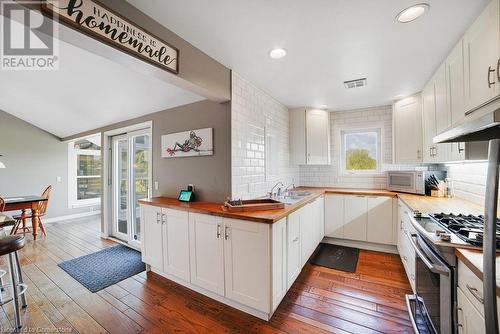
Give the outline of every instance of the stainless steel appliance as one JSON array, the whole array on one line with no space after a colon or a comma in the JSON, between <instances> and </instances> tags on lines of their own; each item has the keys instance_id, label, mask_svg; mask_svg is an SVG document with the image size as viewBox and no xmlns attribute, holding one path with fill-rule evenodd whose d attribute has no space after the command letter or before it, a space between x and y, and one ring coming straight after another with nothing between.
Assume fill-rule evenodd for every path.
<instances>
[{"instance_id":1,"label":"stainless steel appliance","mask_svg":"<svg viewBox=\"0 0 500 334\"><path fill-rule=\"evenodd\" d=\"M437 179L444 180L446 176L446 171L388 171L387 174L387 189L393 191L417 194L426 195L426 188L425 181L429 179L431 175L436 177Z\"/></svg>"},{"instance_id":2,"label":"stainless steel appliance","mask_svg":"<svg viewBox=\"0 0 500 334\"><path fill-rule=\"evenodd\" d=\"M453 252L453 248L448 247L444 248L436 246L431 240L436 231L443 228L429 217L416 216L411 220L418 233L409 235L410 244L416 253L415 264L415 295L406 295L406 301L413 327L416 333L454 333L456 329L455 319L456 285L456 258Z\"/></svg>"}]
</instances>

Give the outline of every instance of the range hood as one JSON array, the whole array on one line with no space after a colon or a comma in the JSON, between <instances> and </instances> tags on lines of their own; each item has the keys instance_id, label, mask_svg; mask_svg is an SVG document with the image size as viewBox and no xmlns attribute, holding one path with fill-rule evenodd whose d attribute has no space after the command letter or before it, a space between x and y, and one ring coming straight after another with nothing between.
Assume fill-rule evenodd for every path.
<instances>
[{"instance_id":1,"label":"range hood","mask_svg":"<svg viewBox=\"0 0 500 334\"><path fill-rule=\"evenodd\" d=\"M500 139L500 99L496 99L477 110L468 113L462 123L432 138L434 143L467 142L486 141L493 139Z\"/></svg>"}]
</instances>

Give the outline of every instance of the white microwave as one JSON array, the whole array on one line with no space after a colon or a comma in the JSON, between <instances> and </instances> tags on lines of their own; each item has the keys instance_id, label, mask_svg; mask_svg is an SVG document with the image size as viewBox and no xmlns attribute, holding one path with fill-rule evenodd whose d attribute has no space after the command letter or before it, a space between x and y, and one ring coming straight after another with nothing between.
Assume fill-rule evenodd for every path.
<instances>
[{"instance_id":1,"label":"white microwave","mask_svg":"<svg viewBox=\"0 0 500 334\"><path fill-rule=\"evenodd\" d=\"M387 189L391 191L410 193L424 195L426 194L426 189L425 182L432 174L439 180L444 180L446 176L446 171L388 171L387 174Z\"/></svg>"}]
</instances>

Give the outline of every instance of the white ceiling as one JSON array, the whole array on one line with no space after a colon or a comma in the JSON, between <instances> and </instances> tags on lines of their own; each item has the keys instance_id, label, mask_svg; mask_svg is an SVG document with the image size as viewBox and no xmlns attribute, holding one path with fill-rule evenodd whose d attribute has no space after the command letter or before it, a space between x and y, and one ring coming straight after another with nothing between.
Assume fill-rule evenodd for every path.
<instances>
[{"instance_id":1,"label":"white ceiling","mask_svg":"<svg viewBox=\"0 0 500 334\"><path fill-rule=\"evenodd\" d=\"M60 61L59 70L53 71L0 71L0 109L28 122L61 138L87 131L118 122L201 100L204 98L153 77L140 73L97 55L60 41L59 57Z\"/></svg>"},{"instance_id":2,"label":"white ceiling","mask_svg":"<svg viewBox=\"0 0 500 334\"><path fill-rule=\"evenodd\" d=\"M402 9L425 0L349 0L188 0L179 1L151 0L127 0L132 4L206 53L245 77L289 107L329 105L329 109L348 109L388 104L396 95L405 95L419 91L451 49L489 0L428 0L431 6L430 13L410 24L395 23L395 17ZM346 91L342 81L367 77L368 87ZM271 60L267 55L273 47L282 47L288 51L288 56L280 60Z\"/></svg>"}]
</instances>

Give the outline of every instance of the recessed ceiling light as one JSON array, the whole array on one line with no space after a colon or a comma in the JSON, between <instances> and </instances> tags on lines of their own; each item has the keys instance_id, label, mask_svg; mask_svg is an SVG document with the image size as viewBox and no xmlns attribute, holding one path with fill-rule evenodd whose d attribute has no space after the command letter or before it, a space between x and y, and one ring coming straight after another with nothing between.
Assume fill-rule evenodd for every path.
<instances>
[{"instance_id":1,"label":"recessed ceiling light","mask_svg":"<svg viewBox=\"0 0 500 334\"><path fill-rule=\"evenodd\" d=\"M416 4L405 9L399 13L396 17L397 21L401 23L408 23L413 21L425 14L430 8L430 5L426 3L419 3L421 4Z\"/></svg>"},{"instance_id":2,"label":"recessed ceiling light","mask_svg":"<svg viewBox=\"0 0 500 334\"><path fill-rule=\"evenodd\" d=\"M278 59L282 58L286 56L287 52L285 49L280 48L276 48L272 50L271 50L269 54L269 56L273 59Z\"/></svg>"},{"instance_id":3,"label":"recessed ceiling light","mask_svg":"<svg viewBox=\"0 0 500 334\"><path fill-rule=\"evenodd\" d=\"M329 107L327 105L323 104L324 105L320 105L319 108L320 109L326 109Z\"/></svg>"}]
</instances>

